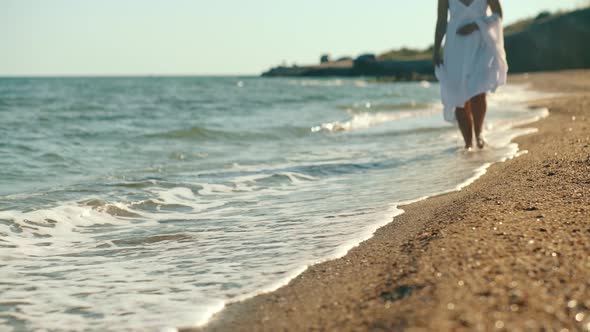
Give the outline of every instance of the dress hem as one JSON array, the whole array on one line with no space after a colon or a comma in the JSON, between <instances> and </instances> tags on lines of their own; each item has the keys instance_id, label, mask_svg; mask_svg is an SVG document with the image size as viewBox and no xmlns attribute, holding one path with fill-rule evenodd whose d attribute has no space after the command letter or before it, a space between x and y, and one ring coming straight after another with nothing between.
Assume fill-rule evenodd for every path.
<instances>
[{"instance_id":1,"label":"dress hem","mask_svg":"<svg viewBox=\"0 0 590 332\"><path fill-rule=\"evenodd\" d=\"M473 98L481 94L495 93L495 92L499 86L503 85L505 84L499 84L494 87L489 89L484 89L484 91L480 92L474 94L466 100L465 101L461 106L454 106L453 105L452 110L448 111L448 107L444 106L444 120L448 122L454 123L458 122L457 121L455 113L457 108L465 107L464 106L465 104ZM452 117L447 117L449 111Z\"/></svg>"}]
</instances>

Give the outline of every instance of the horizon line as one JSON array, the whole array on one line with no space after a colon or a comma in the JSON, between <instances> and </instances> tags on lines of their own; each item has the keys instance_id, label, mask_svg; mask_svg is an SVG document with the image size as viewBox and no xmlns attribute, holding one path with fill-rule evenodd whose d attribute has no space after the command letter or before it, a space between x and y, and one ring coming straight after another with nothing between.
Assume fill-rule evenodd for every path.
<instances>
[{"instance_id":1,"label":"horizon line","mask_svg":"<svg viewBox=\"0 0 590 332\"><path fill-rule=\"evenodd\" d=\"M229 74L222 73L214 74L210 73L198 74L188 74L172 73L168 74L162 73L160 74L16 74L12 75L0 74L0 79L15 78L130 78L171 77L177 78L180 77L248 77L260 77L262 74L244 73L227 73Z\"/></svg>"}]
</instances>

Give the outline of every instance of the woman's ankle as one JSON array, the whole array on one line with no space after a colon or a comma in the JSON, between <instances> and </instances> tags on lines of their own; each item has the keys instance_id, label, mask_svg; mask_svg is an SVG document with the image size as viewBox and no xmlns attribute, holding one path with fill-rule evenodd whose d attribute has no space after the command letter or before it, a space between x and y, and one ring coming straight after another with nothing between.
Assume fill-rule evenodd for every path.
<instances>
[{"instance_id":1,"label":"woman's ankle","mask_svg":"<svg viewBox=\"0 0 590 332\"><path fill-rule=\"evenodd\" d=\"M482 135L480 135L476 137L476 139L477 145L479 149L483 149L485 147L486 143L486 142Z\"/></svg>"}]
</instances>

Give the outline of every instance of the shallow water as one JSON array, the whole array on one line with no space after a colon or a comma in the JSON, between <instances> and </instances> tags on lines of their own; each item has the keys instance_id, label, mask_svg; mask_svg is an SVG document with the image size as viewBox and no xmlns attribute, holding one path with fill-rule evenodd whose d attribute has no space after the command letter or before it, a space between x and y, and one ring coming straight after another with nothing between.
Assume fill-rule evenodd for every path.
<instances>
[{"instance_id":1,"label":"shallow water","mask_svg":"<svg viewBox=\"0 0 590 332\"><path fill-rule=\"evenodd\" d=\"M514 156L519 150L509 139L533 131L513 127L546 116L546 110L528 110L522 102L533 95L522 87L506 87L491 98L487 136L490 146L482 151L464 154L458 130L442 121L437 84L419 83L370 84L363 80L343 79L186 78L84 78L0 79L0 284L0 325L15 329L98 330L114 326L126 331L202 323L226 301L240 299L262 291L274 289L302 271L307 265L340 256L398 213L397 203L459 188L483 173L488 165Z\"/></svg>"}]
</instances>

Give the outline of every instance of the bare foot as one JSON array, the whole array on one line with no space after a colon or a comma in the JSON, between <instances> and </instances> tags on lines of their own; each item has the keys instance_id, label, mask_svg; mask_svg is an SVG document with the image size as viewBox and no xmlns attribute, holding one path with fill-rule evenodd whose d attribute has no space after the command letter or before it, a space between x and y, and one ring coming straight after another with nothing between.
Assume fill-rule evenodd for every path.
<instances>
[{"instance_id":1,"label":"bare foot","mask_svg":"<svg viewBox=\"0 0 590 332\"><path fill-rule=\"evenodd\" d=\"M483 137L480 136L476 138L477 143L477 147L480 149L483 149L487 143L486 142L483 138Z\"/></svg>"}]
</instances>

